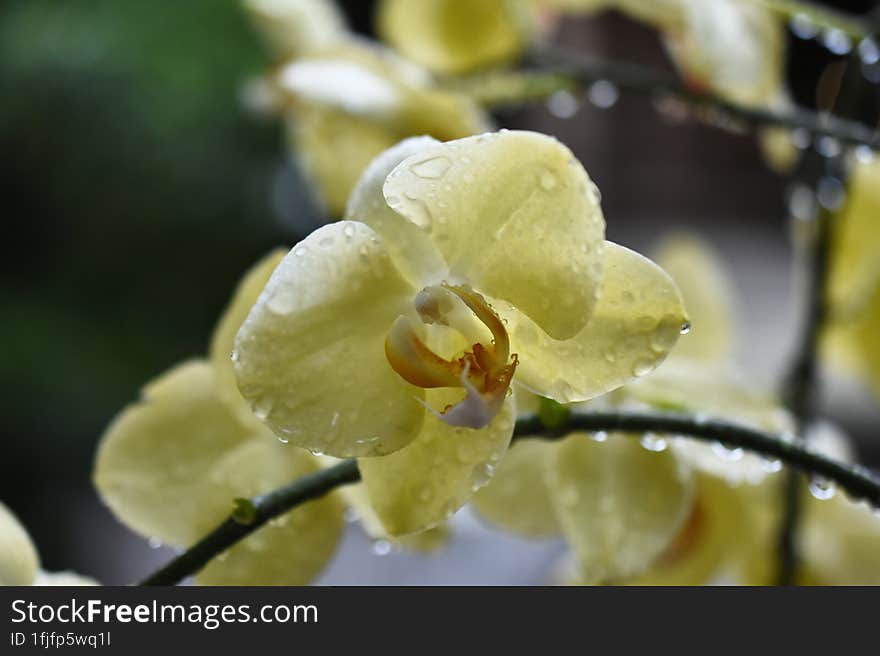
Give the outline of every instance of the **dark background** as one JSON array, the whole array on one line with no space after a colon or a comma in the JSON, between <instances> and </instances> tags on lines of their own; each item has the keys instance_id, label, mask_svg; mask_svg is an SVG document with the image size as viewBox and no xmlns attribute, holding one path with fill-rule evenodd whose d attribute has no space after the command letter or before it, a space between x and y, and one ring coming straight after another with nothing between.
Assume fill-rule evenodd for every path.
<instances>
[{"instance_id":1,"label":"dark background","mask_svg":"<svg viewBox=\"0 0 880 656\"><path fill-rule=\"evenodd\" d=\"M3 191L0 324L3 445L0 451L0 498L21 518L35 539L46 569L76 569L112 584L131 581L165 556L115 522L90 485L91 462L98 437L117 410L137 397L142 384L184 358L204 352L211 329L242 271L277 244L292 244L323 221L285 153L278 124L249 116L238 101L242 83L266 64L266 56L235 0L146 1L142 0L11 0L0 4L0 181ZM556 119L542 105L502 114L499 124L553 133L574 150L602 190L609 238L645 251L672 227L695 229L719 249L733 273L739 297L740 362L757 382L772 384L789 357L796 308L784 194L791 181L768 170L753 140L689 122L678 123L659 116L649 98L624 93L612 110L601 110L585 103L574 119ZM558 38L567 45L671 69L656 34L614 14L566 21ZM880 444L872 430L880 414L871 396L851 382L830 379L828 409L853 433L865 460L880 463ZM789 73L798 102L813 106L818 75L833 58L816 43L792 42ZM355 29L370 32L371 2L345 2ZM355 583L365 580L352 568L338 571L329 581ZM835 4L858 13L873 8L874 2L855 0ZM872 103L865 104L861 118L876 124ZM394 565L388 565L388 581L399 581Z\"/></svg>"}]
</instances>

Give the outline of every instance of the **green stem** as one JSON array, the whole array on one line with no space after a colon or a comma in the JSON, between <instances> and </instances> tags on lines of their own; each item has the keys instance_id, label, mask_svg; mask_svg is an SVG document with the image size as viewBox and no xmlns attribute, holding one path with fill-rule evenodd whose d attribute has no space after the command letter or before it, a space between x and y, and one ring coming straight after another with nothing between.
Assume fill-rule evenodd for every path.
<instances>
[{"instance_id":1,"label":"green stem","mask_svg":"<svg viewBox=\"0 0 880 656\"><path fill-rule=\"evenodd\" d=\"M831 30L835 29L843 32L852 39L859 40L873 35L870 22L858 16L848 14L833 8L802 0L740 0L753 4L762 6L790 20L797 16L804 16L819 28Z\"/></svg>"},{"instance_id":2,"label":"green stem","mask_svg":"<svg viewBox=\"0 0 880 656\"><path fill-rule=\"evenodd\" d=\"M874 129L859 122L794 106L783 110L777 110L739 105L710 94L688 88L675 76L633 63L612 60L586 53L572 52L550 46L541 46L532 51L525 70L488 73L444 82L446 88L470 96L487 106L513 105L545 98L558 91L575 89L600 80L609 82L622 89L653 96L675 98L715 119L714 123L727 126L732 122L746 128L774 126L804 130L815 136L828 136L850 145L865 145L880 151L880 134Z\"/></svg>"},{"instance_id":3,"label":"green stem","mask_svg":"<svg viewBox=\"0 0 880 656\"><path fill-rule=\"evenodd\" d=\"M524 418L517 422L513 437L532 436L558 439L574 431L619 431L631 434L650 432L681 435L749 450L781 461L791 466L820 476L835 483L854 498L866 500L875 505L880 505L880 479L861 467L836 462L811 451L804 446L765 432L721 420L704 420L685 415L661 413L598 412L585 414L572 414L564 426L549 429L536 417ZM250 522L242 523L232 515L198 542L143 581L140 585L172 585L197 572L214 557L222 553L269 521L308 501L318 498L338 487L356 482L361 478L355 460L345 460L334 466L306 476L272 492L252 499L247 515Z\"/></svg>"}]
</instances>

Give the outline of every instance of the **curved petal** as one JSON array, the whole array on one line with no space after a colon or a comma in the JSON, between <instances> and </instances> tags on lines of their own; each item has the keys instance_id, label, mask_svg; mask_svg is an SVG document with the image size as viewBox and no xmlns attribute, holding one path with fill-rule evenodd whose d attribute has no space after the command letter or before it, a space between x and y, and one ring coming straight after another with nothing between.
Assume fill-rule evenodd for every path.
<instances>
[{"instance_id":1,"label":"curved petal","mask_svg":"<svg viewBox=\"0 0 880 656\"><path fill-rule=\"evenodd\" d=\"M13 514L4 504L0 503L0 586L24 586L31 585L37 576L39 569L39 558L28 533Z\"/></svg>"},{"instance_id":2,"label":"curved petal","mask_svg":"<svg viewBox=\"0 0 880 656\"><path fill-rule=\"evenodd\" d=\"M865 305L880 284L880 260L876 257L880 244L880 233L877 229L876 218L880 212L880 159L875 159L868 163L854 161L848 187L848 197L844 208L836 219L837 226L833 242L832 265L829 294L832 302L842 314L852 314Z\"/></svg>"},{"instance_id":3,"label":"curved petal","mask_svg":"<svg viewBox=\"0 0 880 656\"><path fill-rule=\"evenodd\" d=\"M723 577L734 573L747 553L745 535L752 535L748 513L736 488L710 476L697 476L696 497L688 519L674 540L649 570L628 583L647 586L668 585L682 586L705 585L720 581Z\"/></svg>"},{"instance_id":4,"label":"curved petal","mask_svg":"<svg viewBox=\"0 0 880 656\"><path fill-rule=\"evenodd\" d=\"M212 561L196 576L196 583L203 585L304 585L310 583L329 562L341 537L343 528L343 503L338 495L330 494L304 504L271 521ZM232 452L214 469L211 479L214 486L214 495L228 501L237 497L249 498L272 490L319 469L318 459L303 450L281 444L275 439L252 440Z\"/></svg>"},{"instance_id":5,"label":"curved petal","mask_svg":"<svg viewBox=\"0 0 880 656\"><path fill-rule=\"evenodd\" d=\"M498 467L490 483L476 493L472 501L473 505L482 516L501 527L528 536L539 537L561 535L561 530L557 521L550 493L545 482L547 463L556 445L543 439L531 438L516 440Z\"/></svg>"},{"instance_id":6,"label":"curved petal","mask_svg":"<svg viewBox=\"0 0 880 656\"><path fill-rule=\"evenodd\" d=\"M748 106L771 106L784 92L783 82L786 36L783 23L766 8L742 3L735 0L716 0L712 2L684 2L683 29L666 32L666 44L675 62L692 85L711 89L733 102Z\"/></svg>"},{"instance_id":7,"label":"curved petal","mask_svg":"<svg viewBox=\"0 0 880 656\"><path fill-rule=\"evenodd\" d=\"M342 14L332 0L245 0L244 5L252 21L279 59L296 58L313 50L329 46L344 38L347 30Z\"/></svg>"},{"instance_id":8,"label":"curved petal","mask_svg":"<svg viewBox=\"0 0 880 656\"><path fill-rule=\"evenodd\" d=\"M548 480L559 523L570 545L579 557L582 576L587 583L622 581L641 573L670 546L691 512L694 489L692 477L671 451L655 452L642 448L637 439L616 435L601 443L590 439L586 433L574 433L562 441L554 451L548 471Z\"/></svg>"},{"instance_id":9,"label":"curved petal","mask_svg":"<svg viewBox=\"0 0 880 656\"><path fill-rule=\"evenodd\" d=\"M244 406L236 381L231 358L236 334L265 286L271 274L284 257L287 251L283 249L276 249L264 257L247 271L239 283L226 309L215 327L210 346L210 359L216 373L218 390L232 404Z\"/></svg>"},{"instance_id":10,"label":"curved petal","mask_svg":"<svg viewBox=\"0 0 880 656\"><path fill-rule=\"evenodd\" d=\"M398 133L387 125L367 117L355 116L336 109L329 109L321 106L304 104L287 118L287 132L295 157L317 189L319 199L331 216L340 216L345 209L350 193L364 170L374 158L399 140Z\"/></svg>"},{"instance_id":11,"label":"curved petal","mask_svg":"<svg viewBox=\"0 0 880 656\"><path fill-rule=\"evenodd\" d=\"M423 391L405 382L389 365L385 355L385 338L397 316L414 311L411 304L416 291L401 276L375 232L363 223L345 221L321 227L295 247L275 270L236 338L233 360L240 391L258 416L282 439L301 447L339 457L383 455L400 449L414 439L424 420Z\"/></svg>"},{"instance_id":12,"label":"curved petal","mask_svg":"<svg viewBox=\"0 0 880 656\"><path fill-rule=\"evenodd\" d=\"M818 583L826 585L880 585L880 520L868 505L849 500L841 492L830 499L819 500L809 494L805 494L804 518L800 537L801 553L806 571Z\"/></svg>"},{"instance_id":13,"label":"curved petal","mask_svg":"<svg viewBox=\"0 0 880 656\"><path fill-rule=\"evenodd\" d=\"M437 145L405 160L392 172L385 184L384 195L390 207L430 234L443 255L453 278L459 277L481 291L512 304L555 338L568 338L578 333L586 324L596 300L602 273L604 222L595 187L572 153L555 139L535 133L501 131Z\"/></svg>"},{"instance_id":14,"label":"curved petal","mask_svg":"<svg viewBox=\"0 0 880 656\"><path fill-rule=\"evenodd\" d=\"M275 442L272 433L255 419L226 402L219 394L214 369L206 361L192 361L177 366L145 388L141 402L130 405L117 416L101 438L95 462L94 482L104 501L121 521L142 535L178 546L188 546L230 512L232 496L217 496L212 477L217 465L231 452L253 438Z\"/></svg>"},{"instance_id":15,"label":"curved petal","mask_svg":"<svg viewBox=\"0 0 880 656\"><path fill-rule=\"evenodd\" d=\"M359 461L359 467L371 505L387 533L393 536L405 535L433 527L450 516L469 500L477 490L488 483L497 465L507 450L512 435L515 417L514 405L509 399L489 426L479 430L452 427L429 413L417 438L408 446L393 454L380 458L364 458ZM439 408L460 401L460 391L445 389L428 390L426 400L429 406Z\"/></svg>"},{"instance_id":16,"label":"curved petal","mask_svg":"<svg viewBox=\"0 0 880 656\"><path fill-rule=\"evenodd\" d=\"M480 106L466 95L432 88L407 89L400 110L400 118L407 127L408 132L413 135L428 134L442 141L454 140L491 131L494 127L490 118Z\"/></svg>"},{"instance_id":17,"label":"curved petal","mask_svg":"<svg viewBox=\"0 0 880 656\"><path fill-rule=\"evenodd\" d=\"M374 540L386 540L391 541L406 549L423 552L432 552L445 545L448 539L449 532L447 525L443 523L420 532L397 537L391 536L386 532L382 523L372 507L366 487L362 482L354 485L347 485L339 489L339 494L344 500L346 504L355 514L365 533ZM324 457L328 465L339 463L336 459Z\"/></svg>"},{"instance_id":18,"label":"curved petal","mask_svg":"<svg viewBox=\"0 0 880 656\"><path fill-rule=\"evenodd\" d=\"M660 364L674 346L687 319L678 290L667 274L651 261L634 252L606 241L605 271L600 299L594 313L586 327L574 338L563 341L552 340L533 322L512 307L499 304L494 306L507 321L512 351L520 355L516 381L537 393L563 403L584 401L608 392L637 377L645 375Z\"/></svg>"},{"instance_id":19,"label":"curved petal","mask_svg":"<svg viewBox=\"0 0 880 656\"><path fill-rule=\"evenodd\" d=\"M442 257L426 233L394 211L386 204L383 193L383 186L388 176L397 165L408 157L438 143L435 139L426 136L405 139L377 156L365 170L350 196L345 215L346 219L359 221L371 227L379 236L400 271L414 287L421 288L431 279L441 278L446 266Z\"/></svg>"},{"instance_id":20,"label":"curved petal","mask_svg":"<svg viewBox=\"0 0 880 656\"><path fill-rule=\"evenodd\" d=\"M706 243L691 235L677 235L665 240L656 252L654 260L676 283L683 297L690 323L690 330L679 342L675 350L674 358L685 357L701 360L727 361L731 355L733 321L730 300L735 296L725 270L720 265L720 256Z\"/></svg>"},{"instance_id":21,"label":"curved petal","mask_svg":"<svg viewBox=\"0 0 880 656\"><path fill-rule=\"evenodd\" d=\"M383 38L407 57L436 72L447 74L462 73L483 67L508 61L518 55L526 42L529 25L527 3L509 2L505 0L470 0L466 3L455 0L382 0L378 10L378 29Z\"/></svg>"}]
</instances>

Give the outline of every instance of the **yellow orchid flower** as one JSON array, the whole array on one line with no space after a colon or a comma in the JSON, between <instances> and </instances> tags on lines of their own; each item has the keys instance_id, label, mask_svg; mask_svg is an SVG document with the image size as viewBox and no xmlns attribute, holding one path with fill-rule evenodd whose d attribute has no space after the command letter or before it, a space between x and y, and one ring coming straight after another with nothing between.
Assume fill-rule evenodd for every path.
<instances>
[{"instance_id":1,"label":"yellow orchid flower","mask_svg":"<svg viewBox=\"0 0 880 656\"><path fill-rule=\"evenodd\" d=\"M686 80L693 87L713 92L732 102L749 106L780 107L787 103L784 82L784 67L786 48L785 26L772 11L758 5L735 0L651 0L551 0L551 4L564 10L587 11L615 9L636 20L650 24L662 33L667 49Z\"/></svg>"},{"instance_id":2,"label":"yellow orchid flower","mask_svg":"<svg viewBox=\"0 0 880 656\"><path fill-rule=\"evenodd\" d=\"M376 45L352 39L343 45L311 54L286 65L273 77L278 99L286 118L288 135L292 149L307 176L314 182L320 199L332 215L339 215L343 210L354 186L368 164L379 154L408 136L429 135L442 140L451 140L490 130L490 119L475 103L463 95L436 89L427 74Z\"/></svg>"},{"instance_id":3,"label":"yellow orchid flower","mask_svg":"<svg viewBox=\"0 0 880 656\"><path fill-rule=\"evenodd\" d=\"M140 534L179 547L189 547L231 513L234 499L262 494L320 468L317 458L302 450L286 448L252 413L236 389L229 357L236 332L284 253L278 250L265 257L245 275L212 337L210 360L198 359L180 364L145 387L141 401L121 411L102 437L96 458L93 480L103 499L121 521ZM210 563L197 577L198 583L207 585L300 585L310 582L327 564L343 531L342 501L335 493L301 506L263 527Z\"/></svg>"},{"instance_id":4,"label":"yellow orchid flower","mask_svg":"<svg viewBox=\"0 0 880 656\"><path fill-rule=\"evenodd\" d=\"M442 140L455 139L491 130L490 120L477 104L464 95L438 89L427 71L395 54L389 49L351 33L334 4L328 0L244 0L256 28L261 31L281 63L270 74L248 85L246 100L262 112L283 115L293 155L313 185L318 203L333 217L340 215L354 186L364 169L378 155L407 136L430 135Z\"/></svg>"},{"instance_id":5,"label":"yellow orchid flower","mask_svg":"<svg viewBox=\"0 0 880 656\"><path fill-rule=\"evenodd\" d=\"M15 516L4 504L0 502L0 586L93 586L98 584L95 580L72 572L46 572L41 570L38 553L28 533Z\"/></svg>"},{"instance_id":6,"label":"yellow orchid flower","mask_svg":"<svg viewBox=\"0 0 880 656\"><path fill-rule=\"evenodd\" d=\"M490 484L474 497L475 509L494 523L527 536L563 535L577 556L575 583L626 583L646 585L693 584L745 579L744 572L756 562L754 552L761 550L766 561L778 517L763 501L775 483L781 465L738 450L668 435L614 436L573 433L561 443L530 438L515 443ZM608 406L635 409L653 407L730 417L776 432L791 430L793 422L772 397L751 391L730 372L730 286L711 249L693 237L679 236L666 240L656 259L678 284L686 303L692 326L673 353L652 375L632 382L602 400ZM534 400L518 391L518 407L534 413ZM569 511L565 504L566 493L581 500ZM595 404L577 404L571 408L574 413L591 410ZM650 505L656 524L643 518L642 511ZM763 536L747 542L738 538L743 535ZM604 553L599 545L617 545ZM604 507L609 516L595 516ZM568 480L572 491L559 484Z\"/></svg>"},{"instance_id":7,"label":"yellow orchid flower","mask_svg":"<svg viewBox=\"0 0 880 656\"><path fill-rule=\"evenodd\" d=\"M381 0L377 12L377 29L382 38L403 55L432 71L443 74L458 74L508 62L520 54L527 44L533 28L532 7L528 0L422 0L418 3L407 0Z\"/></svg>"},{"instance_id":8,"label":"yellow orchid flower","mask_svg":"<svg viewBox=\"0 0 880 656\"><path fill-rule=\"evenodd\" d=\"M298 446L337 457L357 457L370 503L389 535L409 534L439 524L486 483L508 447L515 415L508 393L512 379L562 402L596 397L655 367L675 344L685 317L677 291L664 272L642 256L603 240L604 222L594 185L570 151L552 138L535 133L503 131L441 144L427 138L406 140L371 163L352 195L345 221L322 227L292 249L273 274L236 338L234 357L239 390L274 433Z\"/></svg>"},{"instance_id":9,"label":"yellow orchid flower","mask_svg":"<svg viewBox=\"0 0 880 656\"><path fill-rule=\"evenodd\" d=\"M294 59L315 51L332 46L345 40L348 32L344 17L333 0L244 0L243 4L252 23L260 33L269 48L278 60Z\"/></svg>"}]
</instances>

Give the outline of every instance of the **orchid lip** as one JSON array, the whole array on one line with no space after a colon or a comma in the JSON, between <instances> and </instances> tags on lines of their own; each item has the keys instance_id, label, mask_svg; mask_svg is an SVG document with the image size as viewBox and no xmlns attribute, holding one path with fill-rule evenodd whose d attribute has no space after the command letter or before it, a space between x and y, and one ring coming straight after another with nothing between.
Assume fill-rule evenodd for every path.
<instances>
[{"instance_id":1,"label":"orchid lip","mask_svg":"<svg viewBox=\"0 0 880 656\"><path fill-rule=\"evenodd\" d=\"M458 358L446 359L437 354L419 337L412 322L408 317L400 316L393 323L385 342L386 356L391 367L407 382L422 388L459 387L466 391L466 397L457 404L447 407L441 412L433 411L439 418L450 425L474 428L486 427L498 412L508 392L518 361L517 354L510 354L510 342L504 323L482 296L466 285L452 285L445 282L438 286L425 287L415 298L415 305L423 322L440 324L455 328L462 325L462 317L456 305L449 302L452 294L491 332L492 340L488 345L477 341Z\"/></svg>"}]
</instances>

